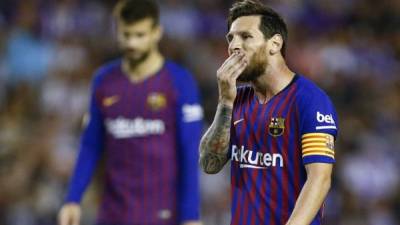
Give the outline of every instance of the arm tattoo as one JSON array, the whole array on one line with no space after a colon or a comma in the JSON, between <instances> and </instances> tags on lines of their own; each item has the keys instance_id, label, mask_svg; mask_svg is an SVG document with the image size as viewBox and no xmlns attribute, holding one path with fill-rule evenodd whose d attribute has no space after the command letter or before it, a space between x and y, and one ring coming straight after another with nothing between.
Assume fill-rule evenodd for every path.
<instances>
[{"instance_id":1,"label":"arm tattoo","mask_svg":"<svg viewBox=\"0 0 400 225\"><path fill-rule=\"evenodd\" d=\"M230 106L219 104L217 110L213 123L204 135L200 143L200 164L205 173L213 174L218 173L223 167L228 160L228 156L227 155L229 147L230 130L232 115L232 109Z\"/></svg>"}]
</instances>

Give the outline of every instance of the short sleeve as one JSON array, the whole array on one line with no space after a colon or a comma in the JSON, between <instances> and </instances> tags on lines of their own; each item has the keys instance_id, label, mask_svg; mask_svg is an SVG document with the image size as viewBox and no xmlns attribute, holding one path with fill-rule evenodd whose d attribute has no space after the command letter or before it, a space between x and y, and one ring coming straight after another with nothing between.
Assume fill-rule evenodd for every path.
<instances>
[{"instance_id":1,"label":"short sleeve","mask_svg":"<svg viewBox=\"0 0 400 225\"><path fill-rule=\"evenodd\" d=\"M336 112L332 103L328 96L320 90L316 90L308 93L307 96L303 97L299 107L300 119L300 128L303 164L314 163L335 163L335 158L334 141L338 133L337 118Z\"/></svg>"}]
</instances>

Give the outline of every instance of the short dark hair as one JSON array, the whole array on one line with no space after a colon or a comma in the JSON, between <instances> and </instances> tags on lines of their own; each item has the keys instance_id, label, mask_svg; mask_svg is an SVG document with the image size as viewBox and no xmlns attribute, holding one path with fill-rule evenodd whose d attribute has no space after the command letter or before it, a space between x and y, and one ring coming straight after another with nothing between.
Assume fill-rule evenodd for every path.
<instances>
[{"instance_id":1,"label":"short dark hair","mask_svg":"<svg viewBox=\"0 0 400 225\"><path fill-rule=\"evenodd\" d=\"M156 2L152 0L120 0L114 9L114 16L119 19L128 24L134 23L140 20L144 19L149 18L153 19L154 25L159 25L159 8Z\"/></svg>"},{"instance_id":2,"label":"short dark hair","mask_svg":"<svg viewBox=\"0 0 400 225\"><path fill-rule=\"evenodd\" d=\"M261 15L261 21L259 27L260 31L264 34L264 38L268 39L272 37L272 36L276 34L280 34L283 39L283 43L281 51L281 55L285 56L286 48L286 44L288 36L287 26L281 16L275 11L271 8L266 6L257 0L243 0L245 1L240 1L233 4L229 11L228 22L228 31L230 28L232 23L238 18L244 16Z\"/></svg>"}]
</instances>

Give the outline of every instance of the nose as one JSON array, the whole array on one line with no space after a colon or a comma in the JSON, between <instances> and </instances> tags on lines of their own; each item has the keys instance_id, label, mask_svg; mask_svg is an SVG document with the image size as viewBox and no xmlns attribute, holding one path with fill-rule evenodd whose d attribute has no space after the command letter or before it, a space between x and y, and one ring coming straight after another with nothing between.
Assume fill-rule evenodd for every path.
<instances>
[{"instance_id":1,"label":"nose","mask_svg":"<svg viewBox=\"0 0 400 225\"><path fill-rule=\"evenodd\" d=\"M229 53L230 55L233 54L233 53L239 51L237 52L242 52L242 42L241 44L240 38L236 37L233 37L233 38L229 44Z\"/></svg>"},{"instance_id":2,"label":"nose","mask_svg":"<svg viewBox=\"0 0 400 225\"><path fill-rule=\"evenodd\" d=\"M134 37L130 37L128 38L127 38L124 40L125 44L127 47L136 48L141 44L139 40L137 40L139 39Z\"/></svg>"}]
</instances>

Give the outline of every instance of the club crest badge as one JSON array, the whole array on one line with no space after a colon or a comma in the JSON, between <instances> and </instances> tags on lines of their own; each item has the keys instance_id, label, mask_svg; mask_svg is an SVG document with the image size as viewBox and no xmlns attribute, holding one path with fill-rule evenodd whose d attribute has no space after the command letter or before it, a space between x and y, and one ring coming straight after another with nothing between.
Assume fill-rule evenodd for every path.
<instances>
[{"instance_id":1,"label":"club crest badge","mask_svg":"<svg viewBox=\"0 0 400 225\"><path fill-rule=\"evenodd\" d=\"M147 98L147 104L151 110L156 111L158 111L163 108L166 107L167 101L166 96L162 93L157 92L153 92L152 94L151 92Z\"/></svg>"},{"instance_id":2,"label":"club crest badge","mask_svg":"<svg viewBox=\"0 0 400 225\"><path fill-rule=\"evenodd\" d=\"M274 137L280 136L284 133L285 125L284 126L285 119L280 117L272 117L270 123L268 127L269 133L271 135Z\"/></svg>"}]
</instances>

